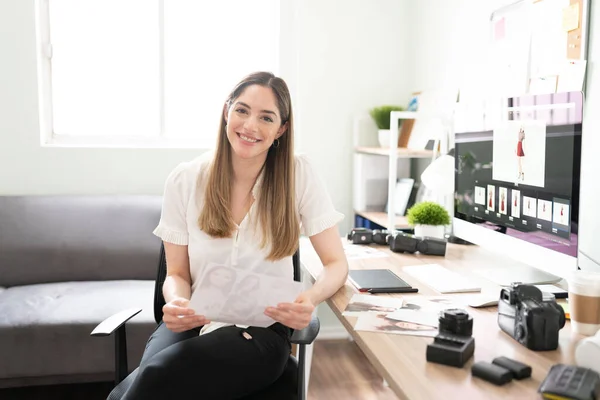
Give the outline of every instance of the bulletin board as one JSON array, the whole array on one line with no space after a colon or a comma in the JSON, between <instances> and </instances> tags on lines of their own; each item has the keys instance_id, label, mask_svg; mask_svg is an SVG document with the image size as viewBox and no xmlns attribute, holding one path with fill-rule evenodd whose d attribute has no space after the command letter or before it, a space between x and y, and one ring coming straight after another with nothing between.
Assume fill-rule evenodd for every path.
<instances>
[{"instance_id":1,"label":"bulletin board","mask_svg":"<svg viewBox=\"0 0 600 400\"><path fill-rule=\"evenodd\" d=\"M490 39L491 43L489 59L497 92L508 96L519 95L527 93L536 94L584 90L588 45L590 0L521 0L492 12L490 20Z\"/></svg>"}]
</instances>

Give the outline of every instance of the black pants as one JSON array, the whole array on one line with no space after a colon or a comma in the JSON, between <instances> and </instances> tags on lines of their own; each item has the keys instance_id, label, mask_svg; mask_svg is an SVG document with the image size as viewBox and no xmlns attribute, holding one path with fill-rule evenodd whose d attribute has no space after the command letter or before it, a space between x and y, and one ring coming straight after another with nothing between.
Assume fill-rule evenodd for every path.
<instances>
[{"instance_id":1,"label":"black pants","mask_svg":"<svg viewBox=\"0 0 600 400\"><path fill-rule=\"evenodd\" d=\"M290 353L290 329L278 323L266 328L251 327L244 329L233 326L224 327L203 335L199 336L199 329L178 333L171 332L162 321L150 338L145 349L136 379L121 399L126 400L183 399L189 398L206 400L213 399L238 399L267 387L277 380L282 373ZM241 334L245 331L253 338L248 340Z\"/></svg>"}]
</instances>

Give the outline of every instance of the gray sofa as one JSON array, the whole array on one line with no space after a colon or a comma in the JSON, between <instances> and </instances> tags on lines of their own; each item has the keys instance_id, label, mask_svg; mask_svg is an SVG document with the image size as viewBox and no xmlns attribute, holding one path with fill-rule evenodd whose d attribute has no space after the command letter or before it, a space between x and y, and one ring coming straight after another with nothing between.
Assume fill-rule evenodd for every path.
<instances>
[{"instance_id":1,"label":"gray sofa","mask_svg":"<svg viewBox=\"0 0 600 400\"><path fill-rule=\"evenodd\" d=\"M137 367L149 336L156 327L153 312L153 292L160 252L160 239L151 234L160 219L161 196L0 196L0 388L6 387L114 380L115 373L113 337L91 337L90 332L104 319L125 309L137 307L143 311L127 323L129 371Z\"/></svg>"}]
</instances>

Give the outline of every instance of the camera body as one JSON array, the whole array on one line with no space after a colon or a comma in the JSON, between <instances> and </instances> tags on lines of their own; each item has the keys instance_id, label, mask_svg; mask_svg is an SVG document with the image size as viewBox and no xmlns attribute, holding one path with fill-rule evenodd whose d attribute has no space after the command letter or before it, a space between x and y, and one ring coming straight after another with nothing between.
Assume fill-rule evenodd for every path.
<instances>
[{"instance_id":1,"label":"camera body","mask_svg":"<svg viewBox=\"0 0 600 400\"><path fill-rule=\"evenodd\" d=\"M460 368L473 356L475 347L475 341L472 335L473 319L465 310L459 309L448 309L441 312L439 318L439 332L432 343L427 346L426 357L427 361Z\"/></svg>"},{"instance_id":2,"label":"camera body","mask_svg":"<svg viewBox=\"0 0 600 400\"><path fill-rule=\"evenodd\" d=\"M390 236L389 241L390 249L395 252L400 252L413 253L417 252L428 255L445 256L446 248L446 241L440 239L429 237L419 237L409 234L401 232L397 232Z\"/></svg>"},{"instance_id":3,"label":"camera body","mask_svg":"<svg viewBox=\"0 0 600 400\"><path fill-rule=\"evenodd\" d=\"M541 351L554 350L558 348L559 331L564 327L565 321L564 310L553 300L544 301L542 292L536 286L513 283L510 288L505 288L501 290L498 306L498 324L501 329L530 350Z\"/></svg>"}]
</instances>

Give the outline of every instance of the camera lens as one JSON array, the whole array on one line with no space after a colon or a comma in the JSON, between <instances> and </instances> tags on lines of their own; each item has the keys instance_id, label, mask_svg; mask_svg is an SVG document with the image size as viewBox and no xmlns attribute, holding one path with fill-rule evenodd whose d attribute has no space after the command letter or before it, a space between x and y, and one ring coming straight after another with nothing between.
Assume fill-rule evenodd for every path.
<instances>
[{"instance_id":1,"label":"camera lens","mask_svg":"<svg viewBox=\"0 0 600 400\"><path fill-rule=\"evenodd\" d=\"M441 312L439 318L439 332L449 333L462 336L472 336L473 319L464 309L448 309Z\"/></svg>"}]
</instances>

